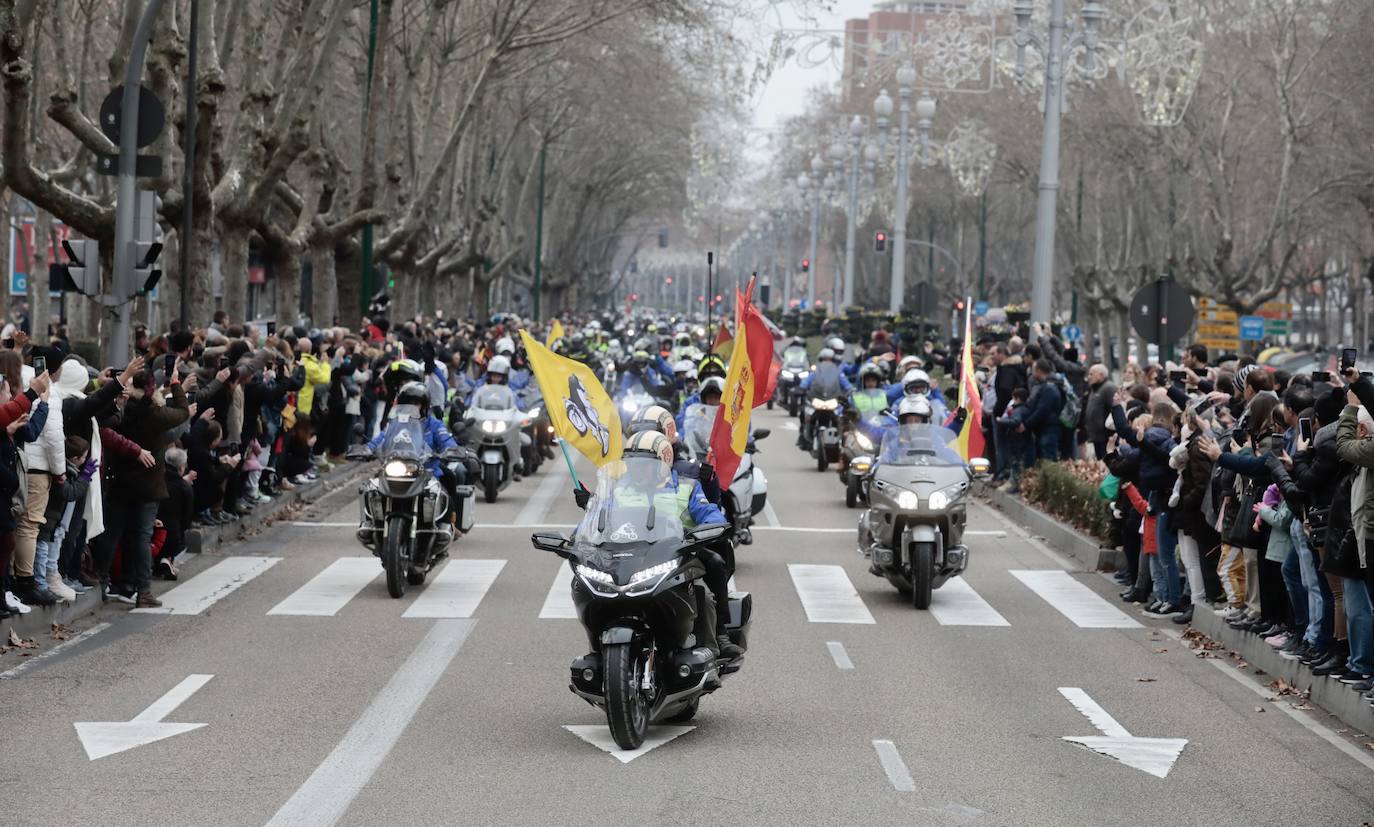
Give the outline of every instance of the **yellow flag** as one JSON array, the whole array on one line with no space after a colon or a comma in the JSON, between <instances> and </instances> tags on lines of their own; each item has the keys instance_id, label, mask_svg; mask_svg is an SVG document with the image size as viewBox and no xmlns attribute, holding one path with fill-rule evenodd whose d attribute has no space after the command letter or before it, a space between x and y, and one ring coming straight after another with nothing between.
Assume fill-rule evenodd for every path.
<instances>
[{"instance_id":1,"label":"yellow flag","mask_svg":"<svg viewBox=\"0 0 1374 827\"><path fill-rule=\"evenodd\" d=\"M550 349L556 342L564 337L564 331L561 324L561 320L555 319L552 324L546 344Z\"/></svg>"},{"instance_id":2,"label":"yellow flag","mask_svg":"<svg viewBox=\"0 0 1374 827\"><path fill-rule=\"evenodd\" d=\"M622 451L622 437L618 412L614 403L592 371L584 364L555 354L532 337L527 331L521 330L520 335L524 344L529 364L539 384L547 411L556 434L598 466L618 460Z\"/></svg>"},{"instance_id":3,"label":"yellow flag","mask_svg":"<svg viewBox=\"0 0 1374 827\"><path fill-rule=\"evenodd\" d=\"M737 320L733 351L734 357L730 360L721 401L711 439L711 447L716 470L721 479L732 479L746 449L750 430L750 418L753 407L754 373L749 357L746 327Z\"/></svg>"}]
</instances>

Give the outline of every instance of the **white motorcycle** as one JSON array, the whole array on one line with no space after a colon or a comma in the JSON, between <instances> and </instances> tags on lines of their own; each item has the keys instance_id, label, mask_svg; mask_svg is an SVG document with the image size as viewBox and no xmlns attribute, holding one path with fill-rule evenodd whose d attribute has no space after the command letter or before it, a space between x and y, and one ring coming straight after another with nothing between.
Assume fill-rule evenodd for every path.
<instances>
[{"instance_id":1,"label":"white motorcycle","mask_svg":"<svg viewBox=\"0 0 1374 827\"><path fill-rule=\"evenodd\" d=\"M469 429L476 429L476 438L468 440L473 443L481 466L480 482L486 503L494 503L500 491L509 485L517 471L523 471L522 449L530 437L521 430L530 418L519 409L515 395L509 386L503 385L485 385L476 391L464 422Z\"/></svg>"},{"instance_id":2,"label":"white motorcycle","mask_svg":"<svg viewBox=\"0 0 1374 827\"><path fill-rule=\"evenodd\" d=\"M756 441L766 438L771 432L766 428L753 428L744 454L733 478L726 487L722 485L722 506L728 520L734 527L731 547L753 544L752 527L755 517L766 508L768 482L763 470L755 464ZM694 461L702 462L708 453L710 436L718 407L697 403L688 408L684 418L684 441ZM734 570L734 557L725 562Z\"/></svg>"}]
</instances>

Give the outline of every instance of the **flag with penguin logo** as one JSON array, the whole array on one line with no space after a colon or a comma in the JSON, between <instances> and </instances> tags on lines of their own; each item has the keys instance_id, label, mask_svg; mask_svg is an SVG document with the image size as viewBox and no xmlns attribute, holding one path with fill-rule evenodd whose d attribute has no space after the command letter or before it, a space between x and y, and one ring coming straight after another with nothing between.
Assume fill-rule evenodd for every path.
<instances>
[{"instance_id":1,"label":"flag with penguin logo","mask_svg":"<svg viewBox=\"0 0 1374 827\"><path fill-rule=\"evenodd\" d=\"M598 467L620 459L622 451L622 436L619 415L613 400L587 365L554 353L524 330L520 330L529 364L539 384L549 417L556 434Z\"/></svg>"}]
</instances>

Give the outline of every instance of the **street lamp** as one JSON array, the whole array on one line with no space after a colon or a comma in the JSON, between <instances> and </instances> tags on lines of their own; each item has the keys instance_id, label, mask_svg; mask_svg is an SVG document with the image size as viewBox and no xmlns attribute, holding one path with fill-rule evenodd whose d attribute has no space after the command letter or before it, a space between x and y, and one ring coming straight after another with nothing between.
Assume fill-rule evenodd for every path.
<instances>
[{"instance_id":1,"label":"street lamp","mask_svg":"<svg viewBox=\"0 0 1374 827\"><path fill-rule=\"evenodd\" d=\"M899 313L904 300L906 242L910 148L911 131L909 121L911 91L917 77L916 69L909 63L905 63L895 72L898 85L899 113L896 158L896 187L893 224L894 243L889 295L889 313ZM873 103L880 130L884 130L894 107L893 102L884 89ZM933 99L930 99L930 110L925 119L925 127L928 132L930 119L933 115ZM923 94L923 101L929 99L928 94ZM922 109L918 102L918 115Z\"/></svg>"},{"instance_id":2,"label":"street lamp","mask_svg":"<svg viewBox=\"0 0 1374 827\"><path fill-rule=\"evenodd\" d=\"M851 121L848 128L851 149L848 188L848 202L846 244L846 258L844 276L843 303L845 307L852 306L854 301L854 287L856 271L856 239L860 176L860 157L865 127L861 118L856 115Z\"/></svg>"},{"instance_id":3,"label":"street lamp","mask_svg":"<svg viewBox=\"0 0 1374 827\"><path fill-rule=\"evenodd\" d=\"M1015 17L1016 75L1019 80L1026 74L1026 47L1034 47L1043 57L1045 76L1044 90L1045 100L1031 304L1032 320L1046 323L1052 320L1053 288L1056 234L1056 208L1059 172L1060 136L1066 63L1074 49L1081 45L1087 49L1085 64L1090 73L1095 67L1099 30L1107 14L1101 4L1092 0L1084 4L1081 12L1083 27L1079 32L1067 32L1064 0L1050 0L1050 17L1048 39L1044 40L1030 30L1035 4L1033 0L1015 0L1012 11Z\"/></svg>"}]
</instances>

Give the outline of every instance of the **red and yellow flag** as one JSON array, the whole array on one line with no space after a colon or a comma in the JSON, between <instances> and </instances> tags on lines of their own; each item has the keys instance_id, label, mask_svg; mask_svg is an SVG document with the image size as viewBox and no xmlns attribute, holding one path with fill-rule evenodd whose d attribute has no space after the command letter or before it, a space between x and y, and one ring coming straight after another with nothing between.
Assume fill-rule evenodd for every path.
<instances>
[{"instance_id":1,"label":"red and yellow flag","mask_svg":"<svg viewBox=\"0 0 1374 827\"><path fill-rule=\"evenodd\" d=\"M966 317L961 364L959 403L966 413L963 426L957 440L959 453L967 463L971 458L985 456L985 441L982 429L982 408L981 395L977 384L972 353L971 301L966 301Z\"/></svg>"},{"instance_id":2,"label":"red and yellow flag","mask_svg":"<svg viewBox=\"0 0 1374 827\"><path fill-rule=\"evenodd\" d=\"M730 360L721 401L711 433L710 448L716 472L724 487L728 487L747 448L751 413L754 406L754 393L757 381L751 361L748 343L751 332L741 322L742 304L737 304L735 346Z\"/></svg>"},{"instance_id":3,"label":"red and yellow flag","mask_svg":"<svg viewBox=\"0 0 1374 827\"><path fill-rule=\"evenodd\" d=\"M717 330L716 337L711 349L711 353L718 356L728 361L731 357L734 344L734 340L726 324L722 321Z\"/></svg>"}]
</instances>

